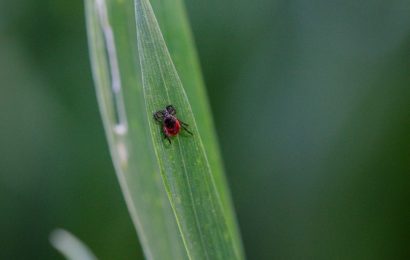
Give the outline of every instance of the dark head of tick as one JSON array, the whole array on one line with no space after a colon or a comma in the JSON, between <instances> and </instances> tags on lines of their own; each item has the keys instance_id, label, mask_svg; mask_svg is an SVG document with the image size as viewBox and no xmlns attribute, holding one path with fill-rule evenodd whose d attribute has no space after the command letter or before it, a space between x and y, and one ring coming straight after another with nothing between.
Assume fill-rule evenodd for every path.
<instances>
[{"instance_id":1,"label":"dark head of tick","mask_svg":"<svg viewBox=\"0 0 410 260\"><path fill-rule=\"evenodd\" d=\"M166 115L168 116L165 116L163 122L165 127L168 128L173 128L175 125L177 120L174 116L170 115Z\"/></svg>"},{"instance_id":2,"label":"dark head of tick","mask_svg":"<svg viewBox=\"0 0 410 260\"><path fill-rule=\"evenodd\" d=\"M171 140L170 137L176 136L180 131L181 128L191 135L193 135L192 132L191 132L187 129L188 125L180 120L176 117L176 109L171 105L167 105L164 110L160 110L154 113L154 119L162 124L162 131L164 135L164 139L165 137L171 144Z\"/></svg>"}]
</instances>

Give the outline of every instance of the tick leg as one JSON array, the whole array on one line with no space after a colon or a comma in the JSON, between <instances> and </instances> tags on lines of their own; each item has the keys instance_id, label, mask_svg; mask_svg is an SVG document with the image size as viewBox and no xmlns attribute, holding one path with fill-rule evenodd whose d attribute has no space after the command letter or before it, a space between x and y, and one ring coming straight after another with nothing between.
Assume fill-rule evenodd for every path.
<instances>
[{"instance_id":1,"label":"tick leg","mask_svg":"<svg viewBox=\"0 0 410 260\"><path fill-rule=\"evenodd\" d=\"M191 135L192 135L194 134L183 125L185 124L183 124L181 125L183 129Z\"/></svg>"},{"instance_id":2,"label":"tick leg","mask_svg":"<svg viewBox=\"0 0 410 260\"><path fill-rule=\"evenodd\" d=\"M183 129L190 134L193 135L193 133L187 129L188 126L190 126L186 123L180 120L178 121L180 122Z\"/></svg>"},{"instance_id":3,"label":"tick leg","mask_svg":"<svg viewBox=\"0 0 410 260\"><path fill-rule=\"evenodd\" d=\"M164 116L163 117L163 113L162 111L158 111L154 113L153 116L156 121L161 122L162 122L162 120Z\"/></svg>"},{"instance_id":4,"label":"tick leg","mask_svg":"<svg viewBox=\"0 0 410 260\"><path fill-rule=\"evenodd\" d=\"M178 119L181 124L185 126L190 126L188 124Z\"/></svg>"},{"instance_id":5,"label":"tick leg","mask_svg":"<svg viewBox=\"0 0 410 260\"><path fill-rule=\"evenodd\" d=\"M171 139L165 134L164 133L164 138L168 140L169 144L171 144Z\"/></svg>"},{"instance_id":6,"label":"tick leg","mask_svg":"<svg viewBox=\"0 0 410 260\"><path fill-rule=\"evenodd\" d=\"M169 113L172 115L176 115L176 110L172 105L168 105L166 108L166 109L168 112Z\"/></svg>"}]
</instances>

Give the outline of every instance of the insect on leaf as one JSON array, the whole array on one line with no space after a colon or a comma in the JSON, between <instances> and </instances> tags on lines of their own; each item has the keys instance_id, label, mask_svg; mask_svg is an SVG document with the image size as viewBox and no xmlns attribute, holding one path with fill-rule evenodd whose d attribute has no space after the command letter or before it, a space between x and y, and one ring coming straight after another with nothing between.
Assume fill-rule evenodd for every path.
<instances>
[{"instance_id":1,"label":"insect on leaf","mask_svg":"<svg viewBox=\"0 0 410 260\"><path fill-rule=\"evenodd\" d=\"M162 1L151 0L159 14L159 18L171 47L172 56L178 61L177 67L183 77L181 82L149 2L145 0L85 0L88 33L93 73L99 105L109 146L119 182L147 259L243 259L243 254L230 200L223 173L223 169L212 125L212 121L184 11L181 0ZM153 119L153 113L171 104L176 108L177 116L188 124L193 136L183 132L172 139L172 145L162 138L161 125ZM185 92L182 82L186 84L188 96Z\"/></svg>"},{"instance_id":2,"label":"insect on leaf","mask_svg":"<svg viewBox=\"0 0 410 260\"><path fill-rule=\"evenodd\" d=\"M148 116L152 116L154 112L171 104L176 108L179 117L189 124L194 136L182 135L175 137L171 146L164 140L160 126L153 119L149 121L154 147L164 184L184 242L188 255L192 259L241 259L242 255L236 240L229 226L229 221L223 210L223 202L218 191L195 120L190 104L175 67L172 61L150 4L147 0L135 0L137 32L137 37L141 72L145 101Z\"/></svg>"}]
</instances>

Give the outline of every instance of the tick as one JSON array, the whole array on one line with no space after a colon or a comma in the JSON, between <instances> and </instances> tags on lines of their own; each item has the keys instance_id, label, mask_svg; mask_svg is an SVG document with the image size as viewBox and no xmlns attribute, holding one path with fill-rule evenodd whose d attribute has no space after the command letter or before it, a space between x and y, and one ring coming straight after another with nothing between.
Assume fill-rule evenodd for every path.
<instances>
[{"instance_id":1,"label":"tick","mask_svg":"<svg viewBox=\"0 0 410 260\"><path fill-rule=\"evenodd\" d=\"M183 129L191 135L193 135L193 133L187 129L188 125L180 120L176 117L176 110L172 105L168 105L165 109L161 110L158 111L153 114L155 120L161 123L162 125L162 129L164 136L169 142L171 145L171 141L170 137L176 136L180 131L182 127L182 129Z\"/></svg>"}]
</instances>

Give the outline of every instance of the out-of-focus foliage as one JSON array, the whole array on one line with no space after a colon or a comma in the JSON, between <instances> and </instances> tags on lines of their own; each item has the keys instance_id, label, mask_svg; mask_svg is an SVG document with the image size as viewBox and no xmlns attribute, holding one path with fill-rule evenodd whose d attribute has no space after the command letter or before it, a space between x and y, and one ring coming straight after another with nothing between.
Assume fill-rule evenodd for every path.
<instances>
[{"instance_id":1,"label":"out-of-focus foliage","mask_svg":"<svg viewBox=\"0 0 410 260\"><path fill-rule=\"evenodd\" d=\"M404 0L390 1L257 1L207 1L193 0L186 3L204 72L225 163L247 255L251 259L298 259L303 258L386 259L409 258L408 243L409 226L410 110L410 3ZM0 2L0 118L0 229L1 259L29 258L54 259L59 255L48 244L48 234L54 227L62 227L72 232L88 245L98 257L109 259L141 257L139 246L113 171L104 138L91 79L81 1L25 1Z\"/></svg>"},{"instance_id":2,"label":"out-of-focus foliage","mask_svg":"<svg viewBox=\"0 0 410 260\"><path fill-rule=\"evenodd\" d=\"M202 13L201 17L192 14L191 19L216 120L222 149L243 236L245 249L250 259L388 259L408 256L410 181L410 77L410 1L265 1L252 4L242 0L233 7L228 2L212 0L188 5L191 14Z\"/></svg>"}]
</instances>

